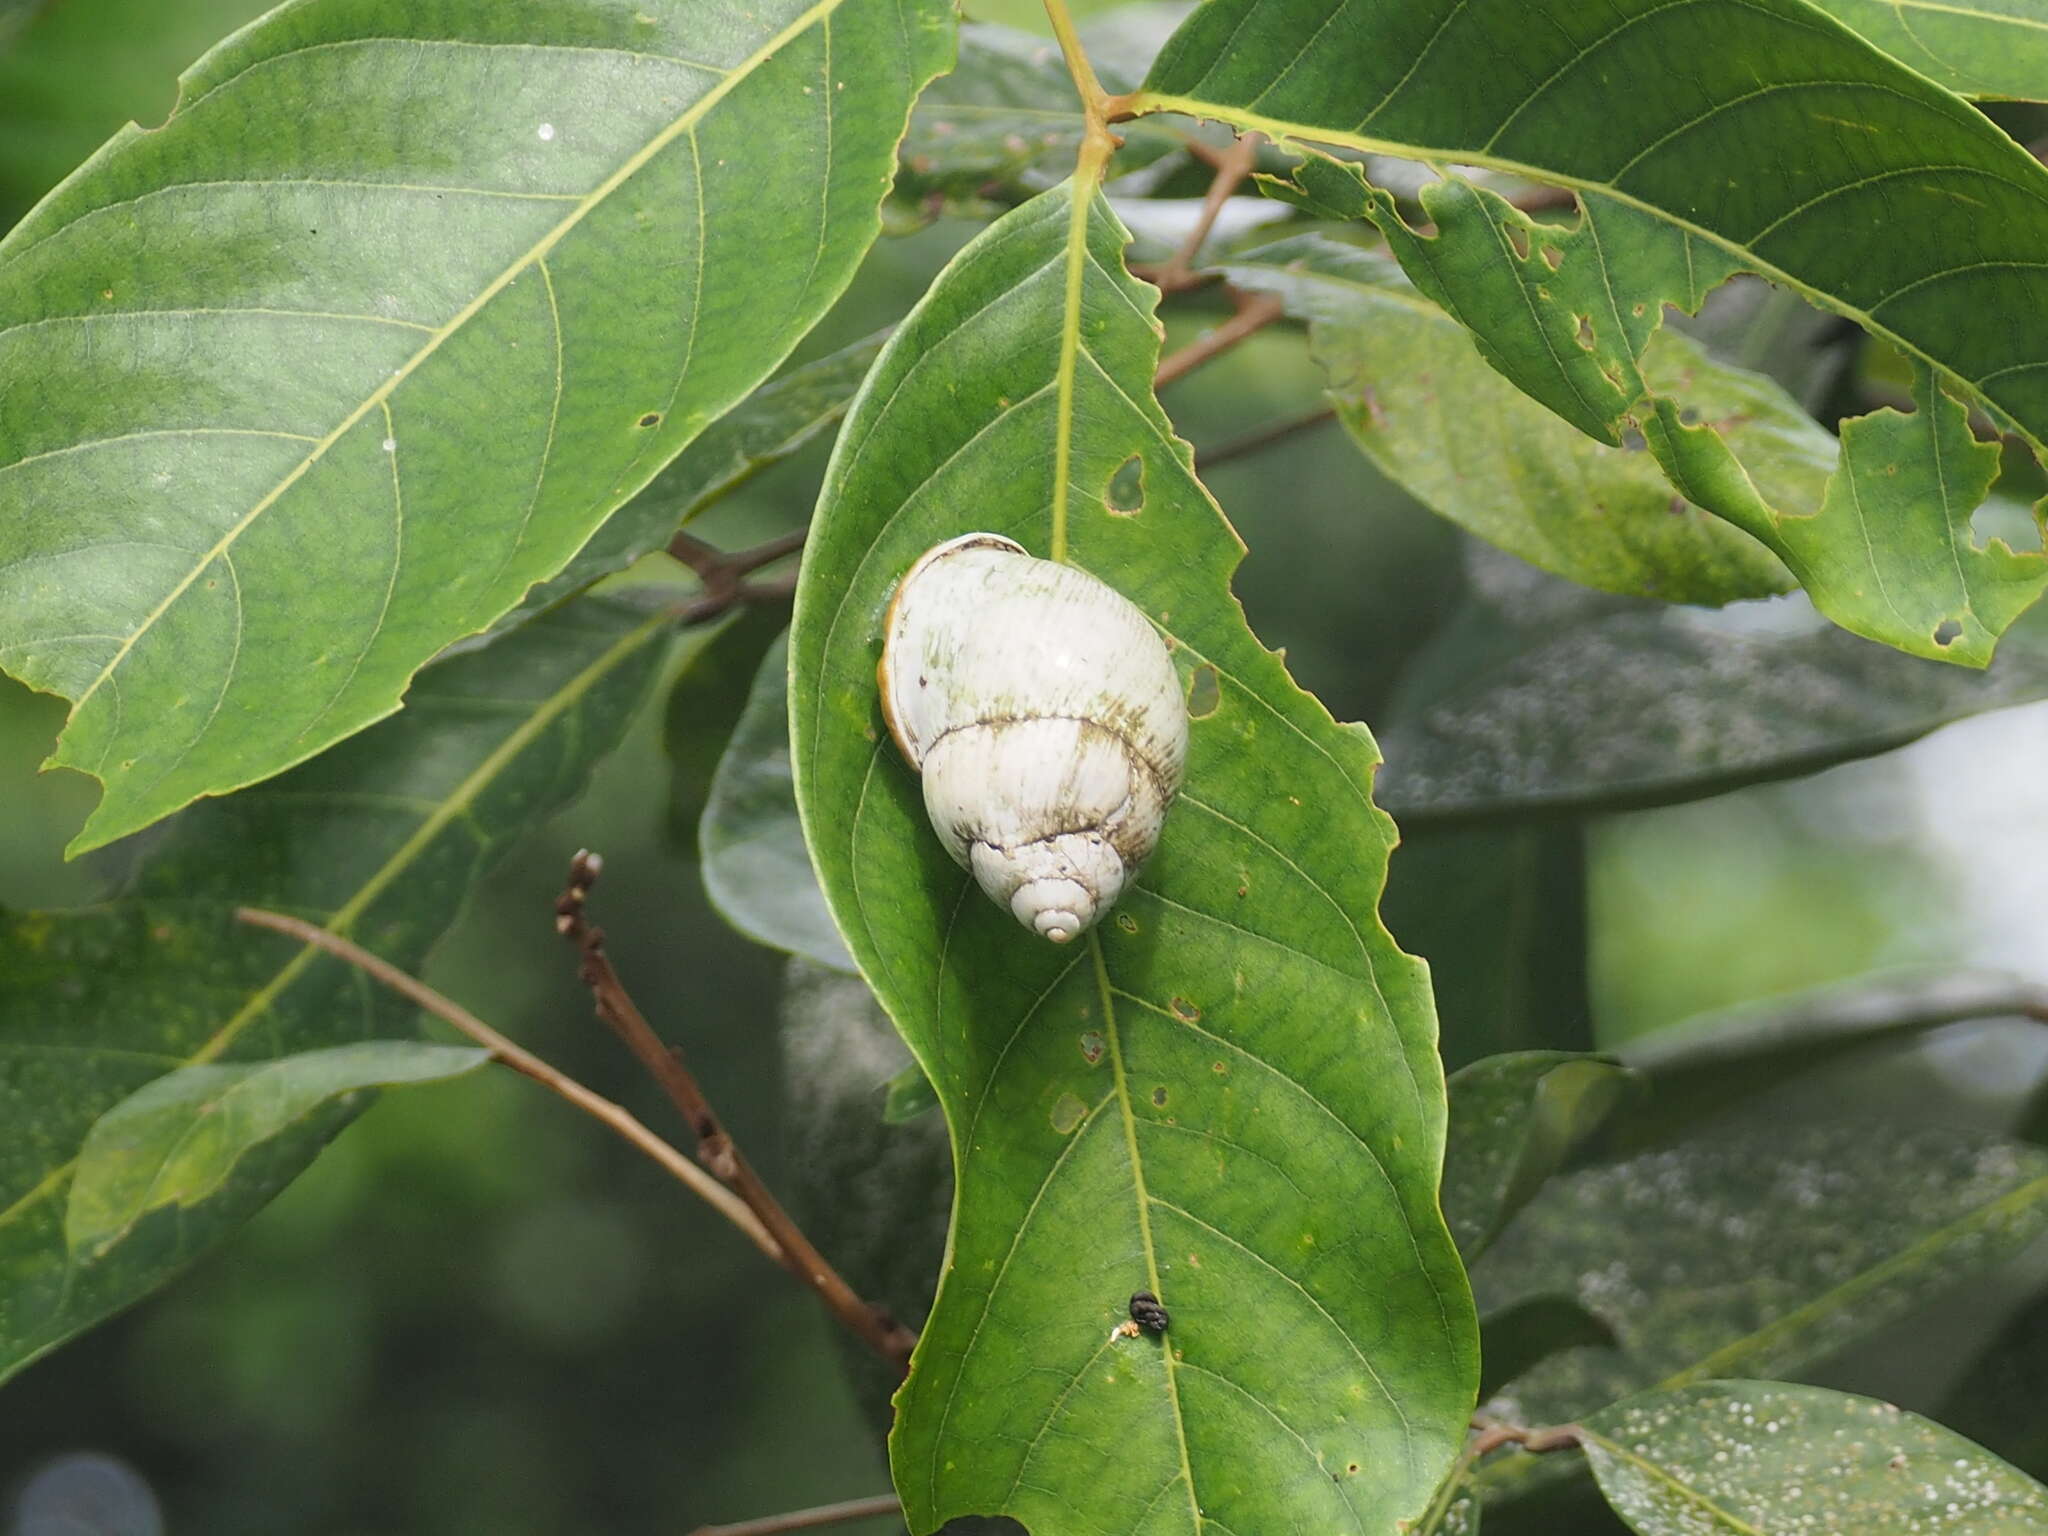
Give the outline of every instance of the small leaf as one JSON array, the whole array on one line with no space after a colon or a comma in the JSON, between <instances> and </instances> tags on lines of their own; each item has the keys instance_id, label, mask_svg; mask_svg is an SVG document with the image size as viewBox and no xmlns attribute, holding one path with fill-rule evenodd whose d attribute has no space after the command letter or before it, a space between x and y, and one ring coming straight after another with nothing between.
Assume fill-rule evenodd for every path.
<instances>
[{"instance_id":1,"label":"small leaf","mask_svg":"<svg viewBox=\"0 0 2048 1536\"><path fill-rule=\"evenodd\" d=\"M101 1258L151 1212L170 1207L191 1209L216 1196L246 1154L331 1105L352 1114L367 1104L363 1090L444 1079L474 1070L490 1058L485 1050L396 1040L370 1041L295 1054L265 1062L187 1067L161 1076L116 1104L95 1122L79 1151L65 1218L65 1242L75 1258L88 1263Z\"/></svg>"},{"instance_id":2,"label":"small leaf","mask_svg":"<svg viewBox=\"0 0 2048 1536\"><path fill-rule=\"evenodd\" d=\"M1800 595L1714 612L1586 592L1482 548L1474 548L1468 597L1403 675L1383 729L1390 753L1380 792L1405 825L1570 810L1631 808L1684 801L1893 749L1955 719L2048 696L2048 613L2031 612L2010 633L1985 673L1939 665L1863 643L1824 622Z\"/></svg>"},{"instance_id":3,"label":"small leaf","mask_svg":"<svg viewBox=\"0 0 2048 1536\"><path fill-rule=\"evenodd\" d=\"M1448 1078L1449 1113L1442 1195L1446 1217L1466 1264L1472 1264L1514 1216L1598 1128L1635 1085L1628 1070L1612 1058L1551 1051L1530 1051L1484 1058L1461 1069Z\"/></svg>"},{"instance_id":4,"label":"small leaf","mask_svg":"<svg viewBox=\"0 0 2048 1536\"><path fill-rule=\"evenodd\" d=\"M748 606L724 623L688 656L672 684L664 710L663 739L670 766L667 826L670 840L693 857L701 857L700 823L705 814L719 765L726 757L764 657L786 631L786 615L769 606ZM799 840L793 794L784 795L791 834ZM815 887L815 880L804 874L799 882Z\"/></svg>"},{"instance_id":5,"label":"small leaf","mask_svg":"<svg viewBox=\"0 0 2048 1536\"><path fill-rule=\"evenodd\" d=\"M0 241L0 376L36 379L35 399L0 411L0 657L23 682L75 701L54 759L106 785L74 854L298 763L398 708L413 672L450 642L485 628L568 561L612 511L770 372L844 289L873 237L911 99L950 54L954 12L941 0L666 0L633 7L448 0L438 5L304 4L278 8L196 63L166 124L121 132Z\"/></svg>"},{"instance_id":6,"label":"small leaf","mask_svg":"<svg viewBox=\"0 0 2048 1536\"><path fill-rule=\"evenodd\" d=\"M2039 101L2048 96L2048 10L2037 0L1810 0L1816 5L1910 68L1964 97Z\"/></svg>"},{"instance_id":7,"label":"small leaf","mask_svg":"<svg viewBox=\"0 0 2048 1536\"><path fill-rule=\"evenodd\" d=\"M1609 1503L1640 1536L1755 1536L1767 1532L1821 1531L1870 1536L2025 1536L2048 1529L2048 1490L1946 1428L1884 1402L1825 1389L1757 1381L1720 1381L1637 1397L1596 1414L1579 1426L1586 1457Z\"/></svg>"},{"instance_id":8,"label":"small leaf","mask_svg":"<svg viewBox=\"0 0 2048 1536\"><path fill-rule=\"evenodd\" d=\"M1785 591L1796 584L1779 560L1741 530L1684 502L1646 453L1594 441L1524 395L1481 358L1464 326L1413 289L1397 265L1382 254L1310 233L1241 254L1219 268L1239 287L1280 294L1292 314L1310 321L1310 350L1329 375L1329 395L1348 434L1379 469L1431 510L1526 560L1587 586L1681 602L1716 603ZM1767 379L1715 363L1682 336L1659 333L1650 367L1662 378L1683 379L1693 400L1742 444L1746 457L1771 465L1788 496L1817 503L1837 453L1835 441Z\"/></svg>"},{"instance_id":9,"label":"small leaf","mask_svg":"<svg viewBox=\"0 0 2048 1536\"><path fill-rule=\"evenodd\" d=\"M99 1256L73 1251L64 1235L65 1208L81 1151L100 1115L153 1082L187 1067L248 1066L351 1042L417 1035L419 1013L334 958L234 922L238 903L286 909L353 936L399 966L414 969L458 914L465 895L516 839L581 793L591 768L619 741L667 649L671 620L621 602L585 598L560 607L481 650L425 669L404 713L271 783L188 809L165 836L124 898L80 911L0 913L0 1316L0 1378L163 1282L233 1230L297 1174L348 1117L331 1109L246 1152L214 1197L171 1217L146 1218Z\"/></svg>"},{"instance_id":10,"label":"small leaf","mask_svg":"<svg viewBox=\"0 0 2048 1536\"><path fill-rule=\"evenodd\" d=\"M940 1094L960 1179L948 1266L897 1407L891 1462L912 1531L928 1533L956 1514L1007 1514L1039 1532L1385 1531L1422 1513L1463 1440L1475 1374L1473 1319L1436 1199L1443 1101L1425 973L1389 939L1375 912L1393 829L1368 798L1376 752L1363 729L1336 725L1249 633L1228 585L1243 550L1198 482L1150 388L1160 349L1154 293L1123 270L1124 231L1103 199L1061 188L1021 206L969 242L890 341L843 428L802 571L791 643L791 724L799 801L826 895L850 949ZM942 538L986 528L1047 554L1063 510L1066 556L1128 595L1164 634L1185 683L1212 669L1218 704L1192 725L1187 779L1156 853L1106 922L1068 949L1035 940L949 860L879 715L876 631L890 589L915 557ZM1157 1295L1174 1319L1164 1340L1118 1334L1137 1290ZM1144 460L1145 506L1133 517L1109 509L1107 488L1134 453Z\"/></svg>"},{"instance_id":11,"label":"small leaf","mask_svg":"<svg viewBox=\"0 0 2048 1536\"><path fill-rule=\"evenodd\" d=\"M736 929L754 940L844 972L854 968L819 885L798 817L788 741L788 659L786 642L778 636L761 660L743 709L714 775L705 804L699 835L704 883L713 905Z\"/></svg>"}]
</instances>

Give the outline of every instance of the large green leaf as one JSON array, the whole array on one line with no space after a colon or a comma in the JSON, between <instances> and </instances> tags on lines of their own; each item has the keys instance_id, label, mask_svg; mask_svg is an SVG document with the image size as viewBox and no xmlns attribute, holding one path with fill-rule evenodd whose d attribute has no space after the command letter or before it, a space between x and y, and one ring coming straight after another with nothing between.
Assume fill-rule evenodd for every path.
<instances>
[{"instance_id":1,"label":"large green leaf","mask_svg":"<svg viewBox=\"0 0 2048 1536\"><path fill-rule=\"evenodd\" d=\"M185 1067L156 1078L99 1116L79 1151L66 1211L65 1239L73 1255L96 1260L128 1236L138 1222L159 1209L195 1207L217 1197L244 1158L326 1109L352 1110L366 1089L445 1079L472 1070L490 1058L485 1050L405 1040L371 1040L279 1057L273 1061Z\"/></svg>"},{"instance_id":2,"label":"large green leaf","mask_svg":"<svg viewBox=\"0 0 2048 1536\"><path fill-rule=\"evenodd\" d=\"M1854 1533L1858 1536L2034 1536L2048 1527L2048 1490L1959 1435L1889 1403L1819 1388L1748 1381L1722 1381L1642 1396L1603 1411L1581 1424L1581 1444L1608 1501L1641 1536L1744 1536L1797 1531Z\"/></svg>"},{"instance_id":3,"label":"large green leaf","mask_svg":"<svg viewBox=\"0 0 2048 1536\"><path fill-rule=\"evenodd\" d=\"M1310 327L1310 349L1329 375L1329 397L1350 436L1377 467L1430 509L1526 560L1587 586L1675 601L1714 603L1781 592L1796 584L1781 562L1749 535L1683 501L1646 452L1598 442L1530 399L1484 361L1464 326L1418 292L1387 254L1308 233L1237 255L1220 268L1239 287L1278 294ZM1837 454L1836 442L1770 380L1712 362L1694 342L1660 331L1644 366L1665 387L1680 390L1737 439L1742 456L1796 503L1817 502Z\"/></svg>"},{"instance_id":4,"label":"large green leaf","mask_svg":"<svg viewBox=\"0 0 2048 1536\"><path fill-rule=\"evenodd\" d=\"M2041 0L1809 0L1908 66L1960 95L1971 97L2040 100L2048 97L2048 5Z\"/></svg>"},{"instance_id":5,"label":"large green leaf","mask_svg":"<svg viewBox=\"0 0 2048 1536\"><path fill-rule=\"evenodd\" d=\"M515 837L580 792L591 766L619 740L665 649L668 619L619 604L584 599L543 617L486 649L425 670L404 714L275 781L184 813L126 898L80 911L0 913L0 1377L154 1287L232 1229L302 1168L349 1113L332 1107L246 1153L219 1189L195 1205L151 1210L108 1247L72 1252L63 1228L79 1152L103 1112L182 1067L254 1065L354 1040L415 1034L418 1014L331 956L234 923L236 904L268 905L319 921L410 969L455 918L465 893Z\"/></svg>"},{"instance_id":6,"label":"large green leaf","mask_svg":"<svg viewBox=\"0 0 2048 1536\"><path fill-rule=\"evenodd\" d=\"M2048 612L2031 612L2010 632L1995 662L1983 673L1945 666L1869 645L1829 625L1799 595L1719 612L1589 592L1475 545L1465 603L1403 675L1382 730L1389 755L1380 793L1403 824L1661 804L1698 798L1753 782L1809 773L1838 762L1890 750L1955 719L2048 696Z\"/></svg>"},{"instance_id":7,"label":"large green leaf","mask_svg":"<svg viewBox=\"0 0 2048 1536\"><path fill-rule=\"evenodd\" d=\"M1149 389L1160 345L1152 292L1122 272L1123 230L1102 200L1059 189L1018 208L963 249L890 343L843 429L804 567L792 637L792 733L799 805L829 903L851 950L937 1089L952 1136L958 1179L949 1263L899 1404L891 1461L912 1529L927 1533L953 1514L1007 1514L1044 1533L1387 1531L1422 1512L1462 1438L1476 1366L1470 1301L1435 1199L1445 1113L1426 975L1388 939L1375 911L1393 828L1368 798L1376 752L1362 728L1337 726L1248 632L1228 586L1242 549L1203 490ZM969 528L1002 531L1042 554L1055 548L1054 509L1063 509L1066 553L1125 592L1159 625L1196 698L1186 783L1158 850L1109 921L1069 949L1037 942L954 868L927 822L918 783L882 730L874 675L879 618L892 584L922 549ZM1174 1316L1163 1341L1113 1333L1134 1291L1157 1293ZM1142 503L1108 504L1110 483L1133 457L1142 464Z\"/></svg>"},{"instance_id":8,"label":"large green leaf","mask_svg":"<svg viewBox=\"0 0 2048 1536\"><path fill-rule=\"evenodd\" d=\"M1505 1389L1508 1411L1527 1423L1564 1422L1639 1390L1735 1374L1780 1375L1792 1372L1936 1297L1961 1278L2018 1251L2048 1227L2048 1153L1954 1130L1907 1130L1874 1122L1786 1125L1782 1119L1753 1116L1723 1122L1672 1146L1584 1169L1549 1182L1473 1271L1488 1312L1532 1296L1570 1296L1613 1329L1620 1348L1555 1355Z\"/></svg>"},{"instance_id":9,"label":"large green leaf","mask_svg":"<svg viewBox=\"0 0 2048 1536\"><path fill-rule=\"evenodd\" d=\"M17 677L76 703L55 760L99 776L107 792L73 849L109 842L188 802L259 780L394 711L414 670L450 641L484 627L566 562L611 511L768 374L843 288L872 237L911 98L950 53L952 9L936 0L653 0L641 6L318 0L286 5L195 64L164 127L122 132L0 242L0 375L37 383L0 401L0 654Z\"/></svg>"},{"instance_id":10,"label":"large green leaf","mask_svg":"<svg viewBox=\"0 0 2048 1536\"><path fill-rule=\"evenodd\" d=\"M1436 233L1417 236L1382 193L1363 202L1419 284L1473 329L1489 362L1586 430L1613 444L1633 424L1683 494L1772 546L1837 622L1916 653L1981 665L2006 622L2048 581L2048 559L1973 542L1968 517L1989 478L1991 457L1971 439L1952 385L1983 401L2038 446L2048 438L2048 325L2028 323L2048 309L2048 171L1968 105L1903 67L1801 0L1636 0L1590 8L1569 0L1224 0L1209 0L1165 49L1134 109L1187 111L1286 138L1517 172L1574 188L1583 207L1577 226L1539 225L1463 180L1437 182L1423 198ZM1845 437L1845 463L1822 507L1773 505L1711 423L1647 386L1636 363L1669 302L1691 311L1714 284L1743 269L1782 281L1898 344L1919 370L1914 416L1881 411ZM1324 198L1354 168L1312 161Z\"/></svg>"}]
</instances>

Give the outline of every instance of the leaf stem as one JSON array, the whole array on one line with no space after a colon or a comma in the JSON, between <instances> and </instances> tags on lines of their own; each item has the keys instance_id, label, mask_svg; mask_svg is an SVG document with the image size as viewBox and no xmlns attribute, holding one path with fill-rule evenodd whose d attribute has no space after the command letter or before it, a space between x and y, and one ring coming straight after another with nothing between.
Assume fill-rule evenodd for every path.
<instances>
[{"instance_id":1,"label":"leaf stem","mask_svg":"<svg viewBox=\"0 0 2048 1536\"><path fill-rule=\"evenodd\" d=\"M665 1092L698 1139L698 1159L731 1190L776 1243L783 1266L813 1291L833 1316L904 1374L917 1337L881 1307L863 1300L808 1239L741 1152L677 1049L662 1042L633 999L606 953L603 931L584 917L588 896L602 869L601 857L583 850L572 861L568 882L554 909L557 930L577 948L581 959L579 978L591 991L596 1012Z\"/></svg>"},{"instance_id":2,"label":"leaf stem","mask_svg":"<svg viewBox=\"0 0 2048 1536\"><path fill-rule=\"evenodd\" d=\"M902 1508L897 1497L893 1494L853 1500L789 1512L734 1524L698 1527L690 1536L776 1536L780 1533L817 1528L861 1519L895 1514Z\"/></svg>"},{"instance_id":3,"label":"leaf stem","mask_svg":"<svg viewBox=\"0 0 2048 1536\"><path fill-rule=\"evenodd\" d=\"M779 1264L787 1263L781 1247L744 1203L620 1105L610 1102L490 1027L455 1002L401 970L332 931L295 917L258 908L238 907L234 915L239 922L275 931L337 956L489 1050L495 1060L532 1079L601 1122L669 1172L740 1229L764 1255Z\"/></svg>"}]
</instances>

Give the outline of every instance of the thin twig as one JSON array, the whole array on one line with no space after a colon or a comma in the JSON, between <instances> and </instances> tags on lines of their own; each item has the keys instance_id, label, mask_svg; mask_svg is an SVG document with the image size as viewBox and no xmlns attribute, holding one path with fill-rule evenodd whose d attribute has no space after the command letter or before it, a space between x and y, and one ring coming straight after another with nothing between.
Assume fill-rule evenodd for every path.
<instances>
[{"instance_id":1,"label":"thin twig","mask_svg":"<svg viewBox=\"0 0 2048 1536\"><path fill-rule=\"evenodd\" d=\"M1195 273L1193 265L1225 204L1256 164L1257 152L1264 139L1259 133L1244 134L1215 160L1212 180L1196 222L1172 257L1148 278L1165 292L1173 292L1206 280Z\"/></svg>"},{"instance_id":2,"label":"thin twig","mask_svg":"<svg viewBox=\"0 0 2048 1536\"><path fill-rule=\"evenodd\" d=\"M697 574L705 592L686 610L695 621L722 615L728 608L743 603L773 601L787 597L794 589L794 579L752 584L742 579L751 572L801 550L809 530L803 527L752 547L728 554L685 530L676 531L666 547L669 554Z\"/></svg>"},{"instance_id":3,"label":"thin twig","mask_svg":"<svg viewBox=\"0 0 2048 1536\"><path fill-rule=\"evenodd\" d=\"M239 907L234 914L238 921L278 932L337 956L444 1021L491 1052L492 1058L546 1087L605 1124L704 1199L742 1231L769 1258L779 1264L787 1262L781 1246L745 1204L621 1106L597 1094L477 1019L473 1014L405 972L325 928L291 916L257 908Z\"/></svg>"},{"instance_id":4,"label":"thin twig","mask_svg":"<svg viewBox=\"0 0 2048 1536\"><path fill-rule=\"evenodd\" d=\"M1467 1461L1473 1463L1494 1451L1511 1444L1531 1453L1542 1454L1575 1448L1580 1444L1581 1434L1578 1426L1571 1424L1534 1428L1528 1428L1482 1417L1474 1417L1472 1426L1476 1433L1467 1446Z\"/></svg>"},{"instance_id":5,"label":"thin twig","mask_svg":"<svg viewBox=\"0 0 2048 1536\"><path fill-rule=\"evenodd\" d=\"M1327 406L1275 421L1197 453L1194 463L1198 471L1204 471L1226 462L1261 450L1296 434L1319 426L1334 419L1335 408Z\"/></svg>"},{"instance_id":6,"label":"thin twig","mask_svg":"<svg viewBox=\"0 0 2048 1536\"><path fill-rule=\"evenodd\" d=\"M589 892L602 870L602 860L595 854L580 851L572 862L568 884L555 905L557 931L575 945L581 958L579 977L591 991L596 1012L662 1087L698 1139L698 1158L737 1195L781 1247L785 1268L813 1289L830 1312L899 1370L905 1370L916 1338L882 1308L864 1301L822 1256L764 1184L731 1137L677 1050L664 1044L635 1003L605 951L603 930L587 922L584 915Z\"/></svg>"},{"instance_id":7,"label":"thin twig","mask_svg":"<svg viewBox=\"0 0 2048 1536\"><path fill-rule=\"evenodd\" d=\"M777 1536L781 1533L815 1528L898 1513L901 1506L897 1497L891 1494L815 1507L733 1524L699 1527L690 1536Z\"/></svg>"},{"instance_id":8,"label":"thin twig","mask_svg":"<svg viewBox=\"0 0 2048 1536\"><path fill-rule=\"evenodd\" d=\"M1230 318L1202 334L1195 340L1162 360L1155 375L1154 389L1160 389L1233 347L1284 314L1284 305L1279 298L1269 294L1250 295L1233 293L1238 308Z\"/></svg>"}]
</instances>

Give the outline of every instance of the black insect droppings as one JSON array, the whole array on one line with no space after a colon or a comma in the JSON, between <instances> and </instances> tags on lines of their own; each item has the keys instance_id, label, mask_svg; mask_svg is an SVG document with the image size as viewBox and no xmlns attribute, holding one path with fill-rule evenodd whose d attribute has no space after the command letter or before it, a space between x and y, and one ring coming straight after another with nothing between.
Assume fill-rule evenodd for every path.
<instances>
[{"instance_id":1,"label":"black insect droppings","mask_svg":"<svg viewBox=\"0 0 2048 1536\"><path fill-rule=\"evenodd\" d=\"M1166 1310L1151 1292L1139 1291L1131 1296L1128 1306L1131 1319L1147 1331L1156 1335L1165 1333L1170 1325L1170 1318Z\"/></svg>"}]
</instances>

